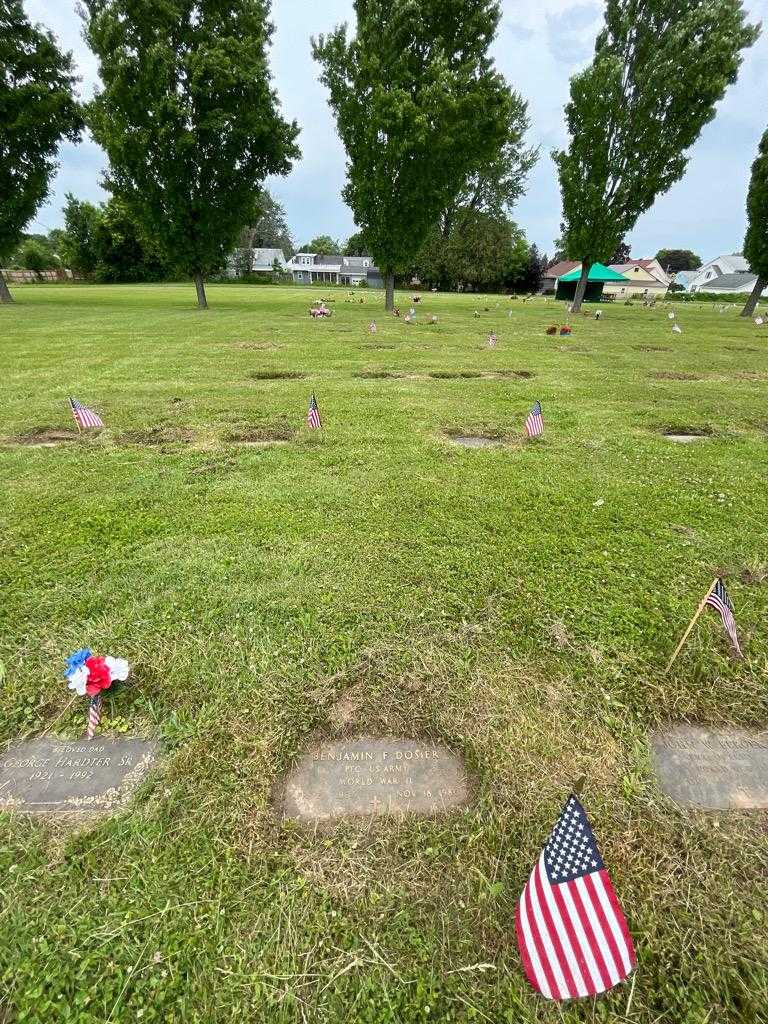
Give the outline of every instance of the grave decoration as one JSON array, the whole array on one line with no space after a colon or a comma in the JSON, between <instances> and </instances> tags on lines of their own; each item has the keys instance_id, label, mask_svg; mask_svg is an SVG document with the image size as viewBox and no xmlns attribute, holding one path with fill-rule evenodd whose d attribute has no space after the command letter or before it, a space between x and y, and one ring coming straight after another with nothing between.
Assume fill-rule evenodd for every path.
<instances>
[{"instance_id":1,"label":"grave decoration","mask_svg":"<svg viewBox=\"0 0 768 1024\"><path fill-rule=\"evenodd\" d=\"M546 335L557 335L558 329L557 325L549 325L545 331Z\"/></svg>"},{"instance_id":2,"label":"grave decoration","mask_svg":"<svg viewBox=\"0 0 768 1024\"><path fill-rule=\"evenodd\" d=\"M114 683L125 681L130 673L129 663L123 658L95 656L87 647L76 651L68 658L64 675L68 682L68 688L80 696L85 696L89 698L86 738L92 740L101 722L102 710L102 697L103 691L112 687Z\"/></svg>"},{"instance_id":3,"label":"grave decoration","mask_svg":"<svg viewBox=\"0 0 768 1024\"><path fill-rule=\"evenodd\" d=\"M564 325L560 327L560 332L559 332L561 336L571 335L573 329L568 325Z\"/></svg>"}]
</instances>

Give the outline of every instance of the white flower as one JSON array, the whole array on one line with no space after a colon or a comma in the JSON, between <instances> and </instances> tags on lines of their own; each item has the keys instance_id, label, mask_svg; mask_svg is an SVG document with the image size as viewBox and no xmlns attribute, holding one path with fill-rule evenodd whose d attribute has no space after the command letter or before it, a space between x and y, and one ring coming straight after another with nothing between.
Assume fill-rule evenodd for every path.
<instances>
[{"instance_id":1,"label":"white flower","mask_svg":"<svg viewBox=\"0 0 768 1024\"><path fill-rule=\"evenodd\" d=\"M80 696L85 696L86 692L86 685L88 677L88 669L83 665L67 676L68 682L68 688L75 691Z\"/></svg>"},{"instance_id":2,"label":"white flower","mask_svg":"<svg viewBox=\"0 0 768 1024\"><path fill-rule=\"evenodd\" d=\"M596 508L603 506L605 502L603 498L599 498L598 500L593 503L593 507Z\"/></svg>"},{"instance_id":3,"label":"white flower","mask_svg":"<svg viewBox=\"0 0 768 1024\"><path fill-rule=\"evenodd\" d=\"M669 314L668 312L668 319L673 320L675 319L675 314L674 312L670 312Z\"/></svg>"},{"instance_id":4,"label":"white flower","mask_svg":"<svg viewBox=\"0 0 768 1024\"><path fill-rule=\"evenodd\" d=\"M123 681L127 679L130 671L130 667L128 661L122 658L117 658L110 656L106 656L105 661L110 671L111 681Z\"/></svg>"}]
</instances>

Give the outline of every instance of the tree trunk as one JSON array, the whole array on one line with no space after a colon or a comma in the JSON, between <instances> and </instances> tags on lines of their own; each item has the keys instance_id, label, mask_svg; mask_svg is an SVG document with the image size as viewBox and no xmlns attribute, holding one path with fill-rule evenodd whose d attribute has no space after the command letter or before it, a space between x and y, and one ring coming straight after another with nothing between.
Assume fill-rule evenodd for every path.
<instances>
[{"instance_id":1,"label":"tree trunk","mask_svg":"<svg viewBox=\"0 0 768 1024\"><path fill-rule=\"evenodd\" d=\"M204 280L202 273L198 272L192 275L196 287L198 306L201 309L208 309L208 305L206 297Z\"/></svg>"},{"instance_id":2,"label":"tree trunk","mask_svg":"<svg viewBox=\"0 0 768 1024\"><path fill-rule=\"evenodd\" d=\"M743 309L740 316L746 318L751 318L755 310L763 290L768 286L768 280L758 275L754 288Z\"/></svg>"},{"instance_id":3,"label":"tree trunk","mask_svg":"<svg viewBox=\"0 0 768 1024\"><path fill-rule=\"evenodd\" d=\"M589 272L591 268L592 264L584 260L582 264L580 277L575 292L575 296L572 305L571 312L575 314L580 312L587 286Z\"/></svg>"},{"instance_id":4,"label":"tree trunk","mask_svg":"<svg viewBox=\"0 0 768 1024\"><path fill-rule=\"evenodd\" d=\"M8 288L2 272L0 272L0 303L12 303L14 300Z\"/></svg>"},{"instance_id":5,"label":"tree trunk","mask_svg":"<svg viewBox=\"0 0 768 1024\"><path fill-rule=\"evenodd\" d=\"M385 271L384 275L385 283L385 310L391 313L394 309L394 283L395 285L394 273L390 271Z\"/></svg>"}]
</instances>

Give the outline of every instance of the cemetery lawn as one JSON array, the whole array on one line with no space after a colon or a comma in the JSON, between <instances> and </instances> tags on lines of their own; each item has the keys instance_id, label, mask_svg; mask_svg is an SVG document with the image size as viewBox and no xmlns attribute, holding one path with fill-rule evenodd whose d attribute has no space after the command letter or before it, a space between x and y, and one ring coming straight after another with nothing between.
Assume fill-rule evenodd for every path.
<instances>
[{"instance_id":1,"label":"cemetery lawn","mask_svg":"<svg viewBox=\"0 0 768 1024\"><path fill-rule=\"evenodd\" d=\"M765 812L706 814L676 808L659 790L649 761L648 730L680 721L765 727L767 714L768 329L740 320L737 308L605 306L602 322L575 317L571 338L544 336L565 314L551 302L425 294L415 327L384 315L381 293L366 292L364 306L333 289L332 320L312 323L306 313L317 289L210 286L210 312L196 311L192 286L17 286L15 306L0 309L2 588L0 655L5 667L0 742L43 733L77 737L85 725L84 700L70 704L61 664L76 647L125 656L136 667L132 683L106 701L105 732L161 738L166 754L128 811L77 830L0 813L0 1022L356 1024L407 1022L764 1022L768 1000L768 835ZM575 777L588 776L583 799L629 921L640 959L635 977L604 998L558 1008L534 995L523 974L514 935L515 902ZM439 739L464 756L476 790L472 808L449 817L307 828L279 820L272 790L312 737L335 732ZM708 585L721 572L731 593L747 659L732 663L719 619L707 612L669 677L664 664ZM38 428L71 429L68 394L100 411L108 428L98 436L53 448L13 443ZM538 397L547 429L541 442L519 443L524 417ZM467 451L450 442L451 432L488 434L507 444ZM327 427L323 439L303 426L313 389ZM683 447L663 437L664 430L705 432L704 439ZM279 439L274 446L237 445L234 436ZM671 334L670 308L684 333Z\"/></svg>"}]
</instances>

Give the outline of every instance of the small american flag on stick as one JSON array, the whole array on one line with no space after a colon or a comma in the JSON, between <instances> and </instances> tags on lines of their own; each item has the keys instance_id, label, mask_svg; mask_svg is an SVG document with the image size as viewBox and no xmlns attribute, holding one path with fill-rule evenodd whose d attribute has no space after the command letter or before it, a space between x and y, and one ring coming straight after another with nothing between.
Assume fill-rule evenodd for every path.
<instances>
[{"instance_id":1,"label":"small american flag on stick","mask_svg":"<svg viewBox=\"0 0 768 1024\"><path fill-rule=\"evenodd\" d=\"M527 418L524 427L526 435L530 438L537 437L543 434L544 428L543 421L542 408L540 402L536 401Z\"/></svg>"},{"instance_id":2,"label":"small american flag on stick","mask_svg":"<svg viewBox=\"0 0 768 1024\"><path fill-rule=\"evenodd\" d=\"M720 615L724 626L732 643L735 652L738 657L743 657L737 636L733 605L721 578L719 578L706 599L707 605L717 611Z\"/></svg>"},{"instance_id":3,"label":"small american flag on stick","mask_svg":"<svg viewBox=\"0 0 768 1024\"><path fill-rule=\"evenodd\" d=\"M78 427L82 429L95 428L99 428L104 426L102 419L93 411L83 405L77 400L70 397L69 402L73 416Z\"/></svg>"},{"instance_id":4,"label":"small american flag on stick","mask_svg":"<svg viewBox=\"0 0 768 1024\"><path fill-rule=\"evenodd\" d=\"M516 914L516 932L524 970L534 989L553 1001L594 996L613 987L625 979L636 966L636 956L625 918L601 856L584 809L575 795L571 795L555 825L519 901Z\"/></svg>"},{"instance_id":5,"label":"small american flag on stick","mask_svg":"<svg viewBox=\"0 0 768 1024\"><path fill-rule=\"evenodd\" d=\"M307 422L310 429L319 429L323 426L320 415L318 406L315 395L313 392L310 401L308 411Z\"/></svg>"},{"instance_id":6,"label":"small american flag on stick","mask_svg":"<svg viewBox=\"0 0 768 1024\"><path fill-rule=\"evenodd\" d=\"M91 697L89 702L88 719L86 737L89 740L93 739L101 721L102 711L102 696L98 694Z\"/></svg>"}]
</instances>

